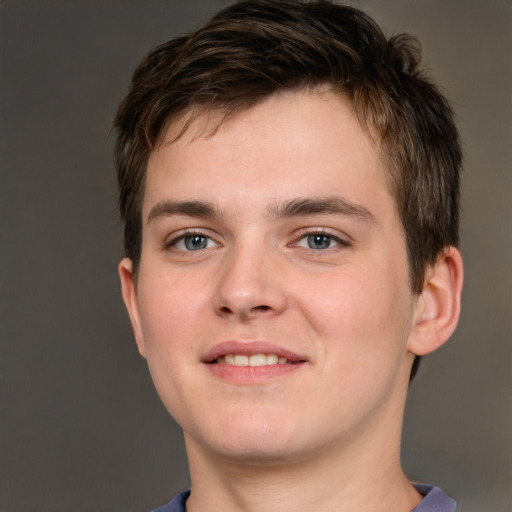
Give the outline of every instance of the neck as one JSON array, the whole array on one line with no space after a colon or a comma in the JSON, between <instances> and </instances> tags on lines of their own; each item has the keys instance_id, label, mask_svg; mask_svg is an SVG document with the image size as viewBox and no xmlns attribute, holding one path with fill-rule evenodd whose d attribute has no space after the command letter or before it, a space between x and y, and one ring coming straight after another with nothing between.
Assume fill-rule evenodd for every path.
<instances>
[{"instance_id":1,"label":"neck","mask_svg":"<svg viewBox=\"0 0 512 512\"><path fill-rule=\"evenodd\" d=\"M235 461L220 457L203 449L186 436L192 483L192 492L187 504L187 512L267 512L271 510L275 512L310 512L314 510L325 512L355 512L371 510L377 512L409 512L421 501L421 497L408 481L400 467L400 434L403 409L389 412L385 417L380 416L373 419L378 422L386 421L391 428L378 430L382 434L376 437L374 429L363 427L337 446L327 446L319 453L292 462L264 464ZM365 429L374 433L365 435Z\"/></svg>"},{"instance_id":2,"label":"neck","mask_svg":"<svg viewBox=\"0 0 512 512\"><path fill-rule=\"evenodd\" d=\"M339 467L325 464L298 464L269 467L250 467L238 465L225 466L217 464L217 471L206 475L197 470L192 478L192 493L187 504L187 512L267 512L271 510L275 512L310 512L314 510L325 512L361 512L371 510L377 512L410 512L422 499L400 470L395 468L389 471L381 473L370 471L364 472L360 467L355 473L345 468L341 472Z\"/></svg>"}]
</instances>

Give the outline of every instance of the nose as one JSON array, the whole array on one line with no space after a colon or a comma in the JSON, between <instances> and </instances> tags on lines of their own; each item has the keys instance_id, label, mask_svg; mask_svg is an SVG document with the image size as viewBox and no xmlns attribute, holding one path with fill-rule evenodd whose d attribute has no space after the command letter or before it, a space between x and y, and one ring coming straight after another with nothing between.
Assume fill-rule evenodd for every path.
<instances>
[{"instance_id":1,"label":"nose","mask_svg":"<svg viewBox=\"0 0 512 512\"><path fill-rule=\"evenodd\" d=\"M222 267L217 274L217 286L215 291L214 304L215 313L219 316L247 321L264 316L268 317L281 314L287 307L287 297L282 283L284 283L282 267L277 256L267 249L252 243L237 243L225 256L222 262Z\"/></svg>"}]
</instances>

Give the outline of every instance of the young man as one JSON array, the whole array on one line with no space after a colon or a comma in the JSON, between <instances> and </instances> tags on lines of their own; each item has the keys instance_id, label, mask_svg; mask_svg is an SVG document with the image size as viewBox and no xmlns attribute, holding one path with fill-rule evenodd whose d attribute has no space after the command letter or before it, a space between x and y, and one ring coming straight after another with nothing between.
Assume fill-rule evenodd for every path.
<instances>
[{"instance_id":1,"label":"young man","mask_svg":"<svg viewBox=\"0 0 512 512\"><path fill-rule=\"evenodd\" d=\"M462 156L449 104L417 69L419 55L414 39L404 35L387 40L372 20L356 9L328 3L256 0L234 4L196 32L170 41L151 52L136 70L130 92L121 105L115 123L119 138L116 153L126 254L119 268L123 293L140 353L146 358L160 398L183 429L191 471L192 489L157 510L198 512L261 511L332 511L453 512L456 503L438 488L410 483L400 467L400 439L404 406L410 377L418 357L436 350L455 330L459 314L463 267L458 249L459 168Z\"/></svg>"}]
</instances>

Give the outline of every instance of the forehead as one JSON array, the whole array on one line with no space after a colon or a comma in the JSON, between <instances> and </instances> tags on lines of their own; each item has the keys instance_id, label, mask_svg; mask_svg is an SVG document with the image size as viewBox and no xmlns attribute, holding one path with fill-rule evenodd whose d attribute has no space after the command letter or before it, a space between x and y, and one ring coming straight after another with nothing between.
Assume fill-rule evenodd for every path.
<instances>
[{"instance_id":1,"label":"forehead","mask_svg":"<svg viewBox=\"0 0 512 512\"><path fill-rule=\"evenodd\" d=\"M190 116L186 115L169 123L158 147L151 154L148 162L145 204L158 200L156 195L165 188L164 183L173 180L176 186L172 193L179 196L182 185L199 193L220 196L223 190L229 194L238 193L245 187L267 187L269 195L297 194L304 195L305 188L317 189L316 195L322 195L339 176L341 182L351 176L351 183L358 200L364 197L370 181L377 186L386 186L386 172L382 161L379 140L361 126L348 99L331 91L289 92L276 94L248 109L228 118L217 112L206 112L197 116L187 125Z\"/></svg>"},{"instance_id":2,"label":"forehead","mask_svg":"<svg viewBox=\"0 0 512 512\"><path fill-rule=\"evenodd\" d=\"M254 119L260 118L277 125L281 119L284 123L290 121L290 116L283 118L283 110L288 106L292 110L304 113L309 111L312 115L312 119L317 119L321 125L331 118L336 118L331 128L335 128L339 120L339 127L349 124L363 130L378 151L381 147L381 136L365 118L363 123L359 123L359 116L355 113L356 105L344 92L335 90L332 86L327 84L303 90L284 90L265 96L262 100L251 102L248 107L232 111L230 107L220 107L207 108L200 105L194 106L176 115L172 115L164 125L158 137L156 147L153 153L162 147L173 143L182 138L191 141L201 137L208 138L216 134L221 127L250 117ZM337 108L331 109L332 104L337 104ZM327 109L323 108L328 105Z\"/></svg>"}]
</instances>

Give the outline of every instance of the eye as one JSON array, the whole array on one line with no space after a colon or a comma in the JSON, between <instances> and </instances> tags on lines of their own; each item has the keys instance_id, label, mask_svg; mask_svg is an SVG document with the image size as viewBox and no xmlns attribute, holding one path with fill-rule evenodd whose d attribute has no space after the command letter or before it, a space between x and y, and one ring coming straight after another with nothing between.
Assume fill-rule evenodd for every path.
<instances>
[{"instance_id":1,"label":"eye","mask_svg":"<svg viewBox=\"0 0 512 512\"><path fill-rule=\"evenodd\" d=\"M332 248L341 245L347 246L351 244L335 236L324 233L309 233L300 238L296 244L296 246L314 250L324 250Z\"/></svg>"},{"instance_id":2,"label":"eye","mask_svg":"<svg viewBox=\"0 0 512 512\"><path fill-rule=\"evenodd\" d=\"M209 237L201 234L192 234L188 235L184 235L173 241L171 245L173 248L183 251L197 251L211 248L217 246L216 242Z\"/></svg>"}]
</instances>

